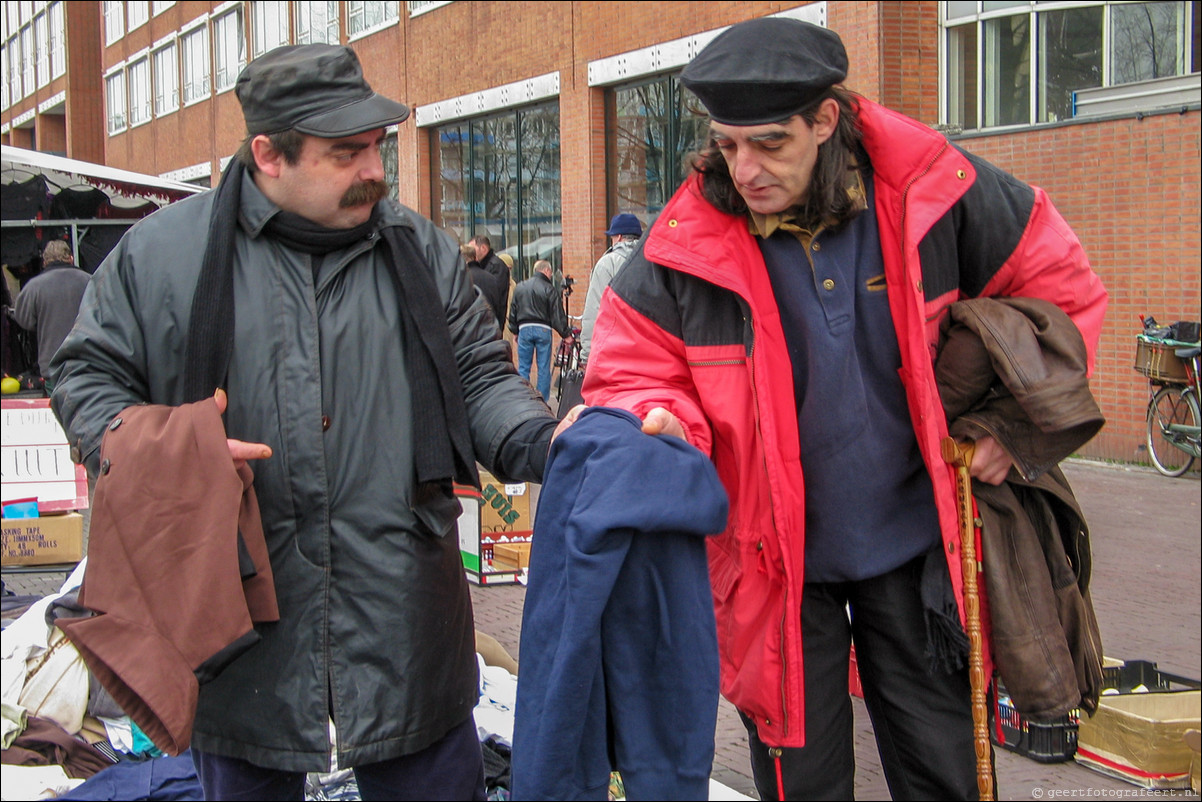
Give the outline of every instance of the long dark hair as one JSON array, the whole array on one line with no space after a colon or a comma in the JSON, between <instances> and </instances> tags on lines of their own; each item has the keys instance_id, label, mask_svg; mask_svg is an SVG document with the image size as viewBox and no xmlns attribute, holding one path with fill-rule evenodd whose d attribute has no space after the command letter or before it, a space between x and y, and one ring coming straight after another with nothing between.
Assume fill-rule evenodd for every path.
<instances>
[{"instance_id":1,"label":"long dark hair","mask_svg":"<svg viewBox=\"0 0 1202 802\"><path fill-rule=\"evenodd\" d=\"M859 211L846 192L848 170L854 167L856 154L860 151L861 134L858 123L859 95L835 85L799 113L807 125L814 126L820 104L829 97L838 103L840 112L836 128L831 137L819 146L817 157L806 198L800 210L800 220L805 224L815 224L824 221L836 228L854 217ZM705 147L690 158L690 167L702 175L703 196L720 211L738 215L746 214L749 209L734 184L723 156L716 146L711 134Z\"/></svg>"}]
</instances>

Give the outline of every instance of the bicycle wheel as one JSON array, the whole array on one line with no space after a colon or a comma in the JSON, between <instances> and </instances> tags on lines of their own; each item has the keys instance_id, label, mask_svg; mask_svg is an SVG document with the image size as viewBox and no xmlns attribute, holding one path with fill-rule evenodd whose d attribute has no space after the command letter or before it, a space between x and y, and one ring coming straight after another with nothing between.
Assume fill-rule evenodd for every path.
<instances>
[{"instance_id":1,"label":"bicycle wheel","mask_svg":"<svg viewBox=\"0 0 1202 802\"><path fill-rule=\"evenodd\" d=\"M1148 407L1146 441L1149 456L1155 468L1164 475L1170 477L1179 477L1189 470L1195 459L1193 455L1178 447L1168 434L1170 425L1198 427L1200 417L1198 400L1187 386L1165 386L1157 390Z\"/></svg>"}]
</instances>

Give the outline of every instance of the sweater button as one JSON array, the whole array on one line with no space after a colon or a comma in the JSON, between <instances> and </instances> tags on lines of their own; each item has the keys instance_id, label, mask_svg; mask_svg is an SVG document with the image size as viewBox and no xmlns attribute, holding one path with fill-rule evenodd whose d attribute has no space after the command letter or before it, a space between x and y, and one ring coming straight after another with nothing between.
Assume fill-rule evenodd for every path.
<instances>
[{"instance_id":1,"label":"sweater button","mask_svg":"<svg viewBox=\"0 0 1202 802\"><path fill-rule=\"evenodd\" d=\"M835 280L828 278L823 281L822 285L825 290L830 291L834 290L835 286Z\"/></svg>"},{"instance_id":2,"label":"sweater button","mask_svg":"<svg viewBox=\"0 0 1202 802\"><path fill-rule=\"evenodd\" d=\"M121 417L116 417L111 423L108 428L111 431L115 430L122 424L123 420Z\"/></svg>"},{"instance_id":3,"label":"sweater button","mask_svg":"<svg viewBox=\"0 0 1202 802\"><path fill-rule=\"evenodd\" d=\"M329 416L323 415L321 419L323 433L324 432L329 430L331 424L331 420Z\"/></svg>"},{"instance_id":4,"label":"sweater button","mask_svg":"<svg viewBox=\"0 0 1202 802\"><path fill-rule=\"evenodd\" d=\"M100 475L106 475L110 472L111 468L111 464L110 460L106 458L101 462L100 467Z\"/></svg>"}]
</instances>

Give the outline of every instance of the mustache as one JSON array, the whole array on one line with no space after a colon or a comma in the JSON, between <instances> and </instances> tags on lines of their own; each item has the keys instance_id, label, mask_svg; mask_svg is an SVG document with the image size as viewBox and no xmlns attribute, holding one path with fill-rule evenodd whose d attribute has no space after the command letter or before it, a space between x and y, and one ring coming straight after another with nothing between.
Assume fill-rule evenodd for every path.
<instances>
[{"instance_id":1,"label":"mustache","mask_svg":"<svg viewBox=\"0 0 1202 802\"><path fill-rule=\"evenodd\" d=\"M350 208L368 205L372 205L389 196L389 186L386 182L373 180L358 183L350 187L341 198L339 204L340 208Z\"/></svg>"}]
</instances>

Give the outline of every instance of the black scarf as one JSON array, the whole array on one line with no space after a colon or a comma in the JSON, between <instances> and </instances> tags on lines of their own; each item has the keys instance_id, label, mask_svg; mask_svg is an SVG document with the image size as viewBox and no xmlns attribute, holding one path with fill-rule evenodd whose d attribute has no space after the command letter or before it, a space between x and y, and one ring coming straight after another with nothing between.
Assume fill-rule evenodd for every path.
<instances>
[{"instance_id":1,"label":"black scarf","mask_svg":"<svg viewBox=\"0 0 1202 802\"><path fill-rule=\"evenodd\" d=\"M381 233L388 246L385 259L397 282L405 358L412 394L414 453L418 502L431 495L450 496L452 481L479 486L465 403L443 305L423 257L405 226L386 226ZM193 301L185 355L184 402L203 400L225 383L234 343L233 250L245 167L236 159L230 162L216 190L207 243ZM321 255L350 244L374 231L378 213L374 210L368 223L350 230L328 230L287 211L276 214L263 232L302 252Z\"/></svg>"}]
</instances>

